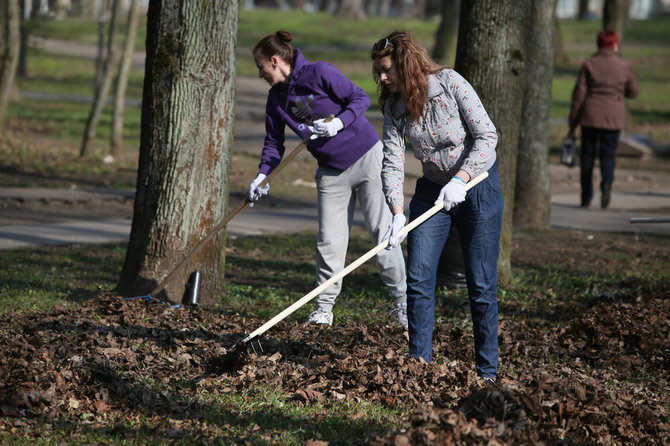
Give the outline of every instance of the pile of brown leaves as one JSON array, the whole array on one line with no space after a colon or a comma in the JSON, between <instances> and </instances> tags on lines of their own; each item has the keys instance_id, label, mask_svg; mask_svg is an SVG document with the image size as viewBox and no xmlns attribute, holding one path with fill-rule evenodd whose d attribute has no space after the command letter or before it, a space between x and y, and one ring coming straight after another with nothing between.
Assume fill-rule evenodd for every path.
<instances>
[{"instance_id":1,"label":"pile of brown leaves","mask_svg":"<svg viewBox=\"0 0 670 446\"><path fill-rule=\"evenodd\" d=\"M127 417L179 415L183 422L175 431L161 433L168 437L196 428L206 438L208 429L200 422L202 410L193 394L203 385L217 391L247 390L260 383L277 386L299 405L348 400L377 402L390 407L417 407L405 432L380 433L373 444L551 444L574 441L607 444L667 444L670 440L669 416L670 392L667 380L654 382L644 376L650 370L670 371L670 300L658 298L628 302L600 302L564 329L547 329L519 324L501 324L501 376L496 386L482 387L473 372L471 335L445 323L437 327L435 349L448 359L428 364L407 358L405 334L394 324L369 326L348 322L327 328L281 321L262 342L264 352L251 353L223 373L220 366L244 335L243 321L235 315L217 315L201 309L174 309L155 300L126 300L113 296L100 296L76 311L57 307L46 313L5 314L1 319L0 396L0 429L18 429L11 419L60 424L76 423L86 414ZM170 394L154 391L146 376L172 390Z\"/></svg>"}]
</instances>

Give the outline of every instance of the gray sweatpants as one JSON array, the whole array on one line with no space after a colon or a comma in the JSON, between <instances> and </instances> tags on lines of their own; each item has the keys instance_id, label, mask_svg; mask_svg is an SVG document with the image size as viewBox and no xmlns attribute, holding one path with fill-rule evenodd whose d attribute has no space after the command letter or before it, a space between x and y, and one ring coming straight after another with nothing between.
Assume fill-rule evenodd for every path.
<instances>
[{"instance_id":1,"label":"gray sweatpants","mask_svg":"<svg viewBox=\"0 0 670 446\"><path fill-rule=\"evenodd\" d=\"M319 231L317 241L316 278L317 286L344 269L350 230L353 222L356 200L358 199L370 237L375 245L381 243L386 230L391 223L392 215L385 201L381 183L382 143L380 141L353 165L344 171L322 167L318 168L315 176L318 192ZM401 249L383 250L376 255L382 281L388 286L390 297L397 303L406 303L406 277L404 257ZM315 300L320 310L331 311L341 290L342 280L339 280L320 294Z\"/></svg>"}]
</instances>

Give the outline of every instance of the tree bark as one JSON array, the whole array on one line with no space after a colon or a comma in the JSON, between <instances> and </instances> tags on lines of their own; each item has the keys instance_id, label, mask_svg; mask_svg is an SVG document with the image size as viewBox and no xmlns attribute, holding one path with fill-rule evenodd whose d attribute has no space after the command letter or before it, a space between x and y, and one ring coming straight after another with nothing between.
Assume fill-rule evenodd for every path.
<instances>
[{"instance_id":1,"label":"tree bark","mask_svg":"<svg viewBox=\"0 0 670 446\"><path fill-rule=\"evenodd\" d=\"M79 156L84 157L90 154L92 145L94 141L98 124L110 90L113 79L114 68L117 64L120 50L117 36L118 32L117 19L120 13L121 7L121 0L113 0L113 6L109 26L109 35L107 45L107 54L103 64L102 75L102 80L99 86L95 91L93 102L89 115L82 140Z\"/></svg>"},{"instance_id":2,"label":"tree bark","mask_svg":"<svg viewBox=\"0 0 670 446\"><path fill-rule=\"evenodd\" d=\"M442 0L441 5L441 19L440 24L436 33L435 45L433 51L433 58L437 61L449 65L453 65L458 34L458 28L460 0Z\"/></svg>"},{"instance_id":3,"label":"tree bark","mask_svg":"<svg viewBox=\"0 0 670 446\"><path fill-rule=\"evenodd\" d=\"M105 32L108 13L108 0L100 0L100 6L97 17L98 29L97 51L96 60L96 71L94 81L94 91L98 91L101 87L104 75L105 51L106 46L105 43Z\"/></svg>"},{"instance_id":4,"label":"tree bark","mask_svg":"<svg viewBox=\"0 0 670 446\"><path fill-rule=\"evenodd\" d=\"M19 6L16 1L8 1L1 4L0 9L0 23L2 34L2 38L0 44L0 138L6 138L5 120L5 116L17 69L19 56L20 44L20 17Z\"/></svg>"},{"instance_id":5,"label":"tree bark","mask_svg":"<svg viewBox=\"0 0 670 446\"><path fill-rule=\"evenodd\" d=\"M340 4L335 13L335 16L338 18L351 20L362 21L366 19L365 14L363 10L363 4L362 0L341 0Z\"/></svg>"},{"instance_id":6,"label":"tree bark","mask_svg":"<svg viewBox=\"0 0 670 446\"><path fill-rule=\"evenodd\" d=\"M553 25L554 29L554 65L567 64L569 60L565 51L563 40L562 32L560 24L560 20L554 15Z\"/></svg>"},{"instance_id":7,"label":"tree bark","mask_svg":"<svg viewBox=\"0 0 670 446\"><path fill-rule=\"evenodd\" d=\"M498 134L497 158L504 208L498 267L498 276L500 284L508 284L511 279L511 245L517 158L523 94L525 82L525 57L523 45L523 24L528 15L528 0L472 0L461 4L458 42L455 69L460 73L472 84L497 128Z\"/></svg>"},{"instance_id":8,"label":"tree bark","mask_svg":"<svg viewBox=\"0 0 670 446\"><path fill-rule=\"evenodd\" d=\"M526 53L526 75L522 117L519 138L519 147L515 194L514 226L518 228L530 228L545 229L550 227L550 212L551 184L548 157L549 153L549 128L553 72L554 17L556 0L535 0L530 2L530 18L527 22L525 53Z\"/></svg>"},{"instance_id":9,"label":"tree bark","mask_svg":"<svg viewBox=\"0 0 670 446\"><path fill-rule=\"evenodd\" d=\"M123 143L123 128L125 104L125 95L134 49L139 13L139 0L132 0L128 14L127 28L125 45L120 62L115 91L115 97L113 113L110 153L114 155L118 154L121 150Z\"/></svg>"},{"instance_id":10,"label":"tree bark","mask_svg":"<svg viewBox=\"0 0 670 446\"><path fill-rule=\"evenodd\" d=\"M228 198L228 176L233 133L235 94L235 49L237 30L238 2L184 2L180 0L150 0L147 19L146 63L142 107L140 154L134 213L128 249L117 289L122 295L141 295L152 291L225 216ZM159 297L176 302L182 298L189 275L196 270L202 273L201 305L210 305L222 298L225 257L225 231L198 252L184 269L174 275Z\"/></svg>"},{"instance_id":11,"label":"tree bark","mask_svg":"<svg viewBox=\"0 0 670 446\"><path fill-rule=\"evenodd\" d=\"M623 39L624 6L624 0L605 0L603 4L602 23L602 28L616 32L619 39L619 44L620 46Z\"/></svg>"}]
</instances>

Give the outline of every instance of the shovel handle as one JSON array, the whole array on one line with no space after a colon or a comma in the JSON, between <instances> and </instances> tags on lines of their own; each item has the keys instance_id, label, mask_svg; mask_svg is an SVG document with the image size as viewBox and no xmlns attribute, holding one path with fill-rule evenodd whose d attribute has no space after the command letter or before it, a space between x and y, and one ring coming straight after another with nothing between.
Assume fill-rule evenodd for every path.
<instances>
[{"instance_id":1,"label":"shovel handle","mask_svg":"<svg viewBox=\"0 0 670 446\"><path fill-rule=\"evenodd\" d=\"M243 341L245 344L257 336L261 335L285 318L294 312L330 286L354 270L388 246L388 239L386 239L350 264L337 274L332 277L291 305L268 321L249 335ZM405 234L412 230L444 208L443 202L437 204L402 228L398 235ZM488 177L488 172L483 172L466 184L465 189L467 191L483 180Z\"/></svg>"},{"instance_id":2,"label":"shovel handle","mask_svg":"<svg viewBox=\"0 0 670 446\"><path fill-rule=\"evenodd\" d=\"M189 260L197 253L221 230L228 224L231 219L235 216L251 202L246 196L245 199L232 211L204 238L198 243L178 265L174 267L172 271L152 290L149 296L155 296L162 291L174 275L184 267ZM260 183L259 187L263 187L267 184L289 163L299 154L309 141L312 135L308 135L285 159ZM330 114L323 122L329 122L334 119L334 115Z\"/></svg>"}]
</instances>

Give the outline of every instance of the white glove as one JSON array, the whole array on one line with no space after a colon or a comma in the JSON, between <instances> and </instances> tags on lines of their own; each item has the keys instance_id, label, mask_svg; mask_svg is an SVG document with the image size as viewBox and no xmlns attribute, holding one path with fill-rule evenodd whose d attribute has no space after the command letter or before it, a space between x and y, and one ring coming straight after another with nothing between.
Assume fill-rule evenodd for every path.
<instances>
[{"instance_id":1,"label":"white glove","mask_svg":"<svg viewBox=\"0 0 670 446\"><path fill-rule=\"evenodd\" d=\"M441 190L437 200L433 203L436 205L443 201L444 209L448 211L465 200L466 195L465 186L465 182L459 177L453 177Z\"/></svg>"},{"instance_id":2,"label":"white glove","mask_svg":"<svg viewBox=\"0 0 670 446\"><path fill-rule=\"evenodd\" d=\"M402 212L398 214L394 215L392 221L387 230L382 240L383 241L387 239L389 240L387 250L389 250L394 247L400 245L407 235L406 232L399 236L399 232L404 228L406 220L405 216Z\"/></svg>"},{"instance_id":3,"label":"white glove","mask_svg":"<svg viewBox=\"0 0 670 446\"><path fill-rule=\"evenodd\" d=\"M269 183L264 186L265 187L260 188L259 185L265 180L266 176L265 174L259 173L255 179L251 183L249 187L248 195L248 199L250 203L249 206L253 207L255 201L262 197L262 196L267 195L270 187Z\"/></svg>"},{"instance_id":4,"label":"white glove","mask_svg":"<svg viewBox=\"0 0 670 446\"><path fill-rule=\"evenodd\" d=\"M308 127L313 134L311 138L312 139L319 137L332 137L336 135L339 130L343 129L344 126L342 121L338 118L334 118L330 121L325 123L325 119L319 119L314 121L312 126Z\"/></svg>"}]
</instances>

